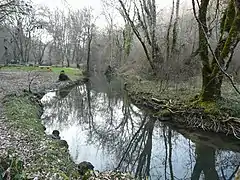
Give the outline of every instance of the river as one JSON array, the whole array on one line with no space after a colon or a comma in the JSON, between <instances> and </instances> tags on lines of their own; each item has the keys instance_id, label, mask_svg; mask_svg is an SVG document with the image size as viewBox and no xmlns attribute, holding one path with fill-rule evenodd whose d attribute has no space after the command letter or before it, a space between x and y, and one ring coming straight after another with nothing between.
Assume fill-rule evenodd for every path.
<instances>
[{"instance_id":1,"label":"river","mask_svg":"<svg viewBox=\"0 0 240 180\"><path fill-rule=\"evenodd\" d=\"M184 180L190 179L195 180L203 179L210 180L220 179L224 180L233 179L235 173L240 163L240 143L237 139L216 134L197 131L188 131L184 129L179 129L169 123L161 122L147 113L141 110L131 103L126 93L123 89L123 82L118 79L110 80L100 76L90 78L90 82L85 84L61 91L47 93L42 100L44 107L44 112L42 116L43 123L46 128L46 133L49 134L55 129L60 131L61 138L67 141L69 145L69 151L73 160L77 163L84 161L88 161L92 163L96 170L104 171L116 169L133 173L137 176L142 178L147 176L153 180L165 180L169 179Z\"/></svg>"}]
</instances>

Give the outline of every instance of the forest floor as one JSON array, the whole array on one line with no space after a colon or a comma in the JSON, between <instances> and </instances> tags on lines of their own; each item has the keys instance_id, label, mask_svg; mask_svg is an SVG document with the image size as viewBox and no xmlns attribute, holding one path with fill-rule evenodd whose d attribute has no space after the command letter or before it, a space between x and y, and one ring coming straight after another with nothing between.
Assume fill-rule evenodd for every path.
<instances>
[{"instance_id":1,"label":"forest floor","mask_svg":"<svg viewBox=\"0 0 240 180\"><path fill-rule=\"evenodd\" d=\"M172 123L181 128L194 129L199 129L210 132L223 133L229 135L233 135L238 138L240 138L240 97L227 81L223 84L222 93L223 98L216 102L201 102L197 101L200 90L200 85L201 81L198 77L191 79L187 82L177 83L155 80L146 80L138 76L132 75L122 74L122 76L126 82L125 90L126 89L133 103L139 107L151 113L161 121L167 121Z\"/></svg>"}]
</instances>

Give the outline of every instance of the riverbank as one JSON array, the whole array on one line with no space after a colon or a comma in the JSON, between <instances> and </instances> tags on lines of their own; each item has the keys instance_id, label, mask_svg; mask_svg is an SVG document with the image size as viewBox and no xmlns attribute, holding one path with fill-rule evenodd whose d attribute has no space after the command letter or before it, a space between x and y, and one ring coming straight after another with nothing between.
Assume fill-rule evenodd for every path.
<instances>
[{"instance_id":1,"label":"riverbank","mask_svg":"<svg viewBox=\"0 0 240 180\"><path fill-rule=\"evenodd\" d=\"M16 172L11 172L17 175L21 175L25 179L32 179L36 178L41 179L48 179L52 178L59 179L78 179L79 175L77 169L77 167L71 159L66 147L61 145L61 140L55 140L48 136L44 132L44 128L40 121L41 109L40 103L38 101L32 94L26 93L21 95L9 96L11 97L5 96L3 106L5 110L5 114L6 118L4 127L8 130L8 134L10 135L10 139L6 139L2 140L11 142L11 146L8 146L7 142L4 143L5 154L4 152L4 157L12 156L16 159L12 159L9 161L13 162L17 160L23 163L23 168L18 168ZM11 167L10 162L8 165L11 169L15 169L17 167ZM6 166L4 169L6 170Z\"/></svg>"},{"instance_id":2,"label":"riverbank","mask_svg":"<svg viewBox=\"0 0 240 180\"><path fill-rule=\"evenodd\" d=\"M74 81L62 82L57 82L59 73L57 72L36 69L33 71L23 67L19 69L13 68L0 70L1 81L0 90L0 121L1 125L0 130L0 175L7 177L22 179L65 179L94 179L109 178L134 179L130 174L113 171L103 172L94 171L84 177L79 174L79 167L72 160L67 147L59 140L54 139L45 133L45 129L41 123L42 105L39 101L45 93L51 90L62 89L76 85L86 80L83 75L69 74L65 73ZM31 92L29 92L29 83L32 76L33 78L30 88Z\"/></svg>"},{"instance_id":3,"label":"riverbank","mask_svg":"<svg viewBox=\"0 0 240 180\"><path fill-rule=\"evenodd\" d=\"M198 94L200 91L199 87L189 85L189 82L171 85L171 82L159 81L153 81L145 80L139 77L133 76L127 76L123 75L125 82L125 88L132 102L141 109L143 109L151 113L161 121L167 121L180 128L184 128L192 130L199 129L206 131L218 133L223 133L227 135L232 135L238 138L240 137L240 102L238 97L233 91L229 91L229 86L223 89L223 99L215 103L209 102L201 102L197 101Z\"/></svg>"},{"instance_id":4,"label":"riverbank","mask_svg":"<svg viewBox=\"0 0 240 180\"><path fill-rule=\"evenodd\" d=\"M14 164L19 164L17 168L13 167L15 173L15 169L18 172L14 174L23 175L31 178L36 177L40 179L51 179L45 177L51 177L59 179L74 179L77 168L71 159L65 147L62 147L56 140L50 139L46 135L40 121L39 117L41 106L39 99L45 93L47 89L54 89L63 87L66 85L55 83L59 75L52 72L43 72L33 82L31 86L32 93L28 93L28 81L26 81L26 76L28 72L22 72L14 71L14 73L6 71L0 71L0 76L5 78L0 88L6 90L2 93L5 97L0 102L4 102L2 110L4 110L0 119L1 124L0 131L1 143L0 154L3 156L2 159L6 159L3 164L5 164L3 169L7 170L11 162ZM186 117L197 125L199 114L202 115L202 123L204 123L205 114L210 115L216 113L213 117L226 117L218 112L216 106L212 105L205 109L196 106L194 97L197 93L199 89L190 89L185 85L179 85L176 89L167 87L162 83L155 81L149 81L138 78L126 78L126 89L132 100L138 107L144 109L155 116L161 121L166 121L175 125L182 127L180 132L187 127L185 123L178 120ZM109 172L97 173L97 172L88 179L98 179L104 177L112 178L113 177L124 177L122 173ZM235 103L236 107L232 104L233 100L223 105L225 111L235 109L236 111L232 113L237 115L239 103ZM191 136L202 139L206 142L206 137L192 131ZM194 127L189 125L189 129L204 129L201 127ZM70 169L62 168L67 166L65 163L72 164ZM45 90L45 92L39 94L35 89L40 91ZM125 179L130 179L129 175L125 174ZM38 146L42 147L39 153ZM76 174L76 179L81 178ZM37 135L33 133L36 129ZM234 146L234 150L239 148ZM49 158L52 161L48 163ZM41 156L44 151L43 158ZM9 154L13 157L8 157ZM197 118L192 120L191 118ZM23 163L23 169L21 165Z\"/></svg>"},{"instance_id":5,"label":"riverbank","mask_svg":"<svg viewBox=\"0 0 240 180\"><path fill-rule=\"evenodd\" d=\"M0 95L0 124L1 122L0 135L1 139L0 144L0 174L7 177L22 179L79 179L79 176L76 164L72 161L70 156L66 147L61 144L61 141L52 139L47 135L45 134L43 125L41 123L40 117L42 113L42 107L39 99L49 90L53 90L57 88L77 83L76 78L82 79L82 76L71 74L68 76L75 81L62 83L57 81L59 73L49 71L44 69L31 71L20 69L8 68L10 69L1 69L0 74L1 78ZM76 68L75 73L81 73ZM29 85L32 93L29 92Z\"/></svg>"}]
</instances>

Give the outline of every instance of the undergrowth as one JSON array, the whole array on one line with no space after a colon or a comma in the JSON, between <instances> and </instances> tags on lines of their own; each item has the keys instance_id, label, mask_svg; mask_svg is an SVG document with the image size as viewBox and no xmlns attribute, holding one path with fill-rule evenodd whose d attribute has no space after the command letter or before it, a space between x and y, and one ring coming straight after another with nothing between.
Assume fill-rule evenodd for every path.
<instances>
[{"instance_id":1,"label":"undergrowth","mask_svg":"<svg viewBox=\"0 0 240 180\"><path fill-rule=\"evenodd\" d=\"M153 98L163 99L171 102L172 105L178 105L180 104L187 107L192 108L203 108L205 113L216 115L222 115L227 116L240 117L240 104L239 95L235 93L233 89L231 89L227 83L223 83L222 92L223 96L224 97L214 102L206 102L198 101L198 97L201 91L201 88L198 82L192 83L194 82L181 82L177 83L165 81L157 80L147 80L142 78L138 76L129 76L123 78L126 80L128 93L132 96L139 97L141 99L142 97L150 99ZM198 77L194 79L199 81Z\"/></svg>"}]
</instances>

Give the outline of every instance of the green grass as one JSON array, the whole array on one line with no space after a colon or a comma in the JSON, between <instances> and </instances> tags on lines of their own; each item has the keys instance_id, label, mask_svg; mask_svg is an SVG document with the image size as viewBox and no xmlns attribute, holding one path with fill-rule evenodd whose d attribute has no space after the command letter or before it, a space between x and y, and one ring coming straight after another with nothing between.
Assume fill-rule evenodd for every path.
<instances>
[{"instance_id":1,"label":"green grass","mask_svg":"<svg viewBox=\"0 0 240 180\"><path fill-rule=\"evenodd\" d=\"M32 72L30 71L38 72L55 73L53 74L59 75L62 70L64 70L66 75L68 75L71 80L76 80L80 79L83 75L83 71L81 69L68 67L60 67L44 66L40 67L34 66L4 66L0 68L0 70L13 71L19 71Z\"/></svg>"},{"instance_id":2,"label":"green grass","mask_svg":"<svg viewBox=\"0 0 240 180\"><path fill-rule=\"evenodd\" d=\"M5 66L0 69L5 70L10 70L17 71L15 70L30 71L34 71L49 72L53 72L58 74L63 70L64 70L66 74L71 75L80 75L82 74L82 70L77 69L77 68L66 67L62 67L46 66L39 67L35 66ZM52 70L49 70L50 69Z\"/></svg>"},{"instance_id":3,"label":"green grass","mask_svg":"<svg viewBox=\"0 0 240 180\"><path fill-rule=\"evenodd\" d=\"M177 83L164 81L156 81L145 80L135 76L130 76L126 78L128 93L138 99L145 97L146 99L150 99L153 97L159 99L171 100L172 105L179 103L187 107L198 108L204 108L204 112L208 114L216 115L216 116L220 115L224 115L228 114L230 116L236 117L240 117L240 103L239 96L231 86L227 82L223 83L222 90L222 94L223 98L215 102L204 102L198 101L197 95L201 92L201 83L200 79L193 79L193 82L190 81Z\"/></svg>"},{"instance_id":4,"label":"green grass","mask_svg":"<svg viewBox=\"0 0 240 180\"><path fill-rule=\"evenodd\" d=\"M9 97L7 101L5 102L6 112L8 119L9 124L14 128L15 128L23 133L28 133L33 135L37 134L36 138L37 137L41 137L44 133L43 125L41 124L39 118L38 120L39 107L38 107L26 97L17 97L13 96L15 97ZM31 138L33 138L32 135Z\"/></svg>"},{"instance_id":5,"label":"green grass","mask_svg":"<svg viewBox=\"0 0 240 180\"><path fill-rule=\"evenodd\" d=\"M69 154L65 147L61 146L58 140L53 140L47 137L47 136L44 132L44 128L39 118L40 112L40 107L33 98L30 94L26 94L19 97L15 96L7 96L4 103L4 107L6 114L7 118L6 122L9 127L9 132L13 134L17 138L19 138L18 142L19 144L23 143L23 147L27 146L27 149L31 149L31 156L25 157L27 160L24 171L29 176L36 174L40 171L45 173L41 179L50 179L50 177L45 177L49 172L49 175L57 174L60 178L58 179L78 179L79 175L76 169L77 168L71 159ZM21 151L22 147L17 146L15 150L16 152ZM27 140L28 144L26 145L25 142Z\"/></svg>"}]
</instances>

